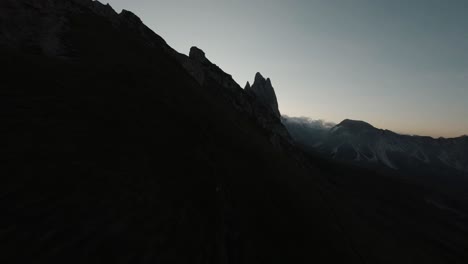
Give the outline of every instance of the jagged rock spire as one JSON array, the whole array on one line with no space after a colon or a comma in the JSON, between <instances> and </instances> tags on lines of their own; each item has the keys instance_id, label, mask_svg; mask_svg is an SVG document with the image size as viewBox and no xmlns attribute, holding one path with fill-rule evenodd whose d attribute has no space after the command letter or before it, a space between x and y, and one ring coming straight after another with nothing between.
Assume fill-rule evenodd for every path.
<instances>
[{"instance_id":1,"label":"jagged rock spire","mask_svg":"<svg viewBox=\"0 0 468 264\"><path fill-rule=\"evenodd\" d=\"M254 83L259 82L264 82L265 80L265 79L260 72L257 72L255 76L255 78Z\"/></svg>"},{"instance_id":2,"label":"jagged rock spire","mask_svg":"<svg viewBox=\"0 0 468 264\"><path fill-rule=\"evenodd\" d=\"M259 71L255 76L255 80L252 86L248 84L244 90L249 93L254 95L258 100L262 104L273 111L274 115L280 118L281 116L278 106L277 98L273 87L269 78L265 79Z\"/></svg>"}]
</instances>

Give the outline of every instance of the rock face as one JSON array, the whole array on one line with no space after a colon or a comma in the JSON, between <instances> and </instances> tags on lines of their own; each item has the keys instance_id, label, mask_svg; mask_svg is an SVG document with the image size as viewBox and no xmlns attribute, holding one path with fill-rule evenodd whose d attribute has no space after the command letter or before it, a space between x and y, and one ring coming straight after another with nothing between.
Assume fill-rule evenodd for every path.
<instances>
[{"instance_id":1,"label":"rock face","mask_svg":"<svg viewBox=\"0 0 468 264\"><path fill-rule=\"evenodd\" d=\"M256 73L255 80L252 86L248 84L245 88L246 92L254 96L262 104L273 112L276 117L280 119L281 115L279 109L276 95L273 87L269 78L265 79L260 73Z\"/></svg>"}]
</instances>

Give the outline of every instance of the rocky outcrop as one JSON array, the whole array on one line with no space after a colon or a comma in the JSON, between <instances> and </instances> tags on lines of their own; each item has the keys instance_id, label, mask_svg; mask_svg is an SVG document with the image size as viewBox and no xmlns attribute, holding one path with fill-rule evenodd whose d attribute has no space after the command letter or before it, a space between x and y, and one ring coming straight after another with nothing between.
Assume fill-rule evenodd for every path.
<instances>
[{"instance_id":1,"label":"rocky outcrop","mask_svg":"<svg viewBox=\"0 0 468 264\"><path fill-rule=\"evenodd\" d=\"M212 63L207 59L205 54L204 51L196 47L193 47L190 49L189 58L203 65L208 65Z\"/></svg>"}]
</instances>

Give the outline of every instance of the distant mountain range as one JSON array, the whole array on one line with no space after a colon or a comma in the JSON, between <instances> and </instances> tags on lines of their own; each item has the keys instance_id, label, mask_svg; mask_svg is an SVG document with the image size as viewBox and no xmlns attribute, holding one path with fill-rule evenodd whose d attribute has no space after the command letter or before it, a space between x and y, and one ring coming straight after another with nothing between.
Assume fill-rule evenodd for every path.
<instances>
[{"instance_id":1,"label":"distant mountain range","mask_svg":"<svg viewBox=\"0 0 468 264\"><path fill-rule=\"evenodd\" d=\"M336 125L327 124L319 121L315 121L304 118L295 118L284 116L282 120L293 138L309 151L319 153L328 158L349 162L363 166L375 168L383 168L407 174L426 174L447 176L452 175L463 175L468 177L468 137L464 136L456 138L439 138L435 139L430 137L402 135L388 130L379 129L365 122L347 119Z\"/></svg>"}]
</instances>

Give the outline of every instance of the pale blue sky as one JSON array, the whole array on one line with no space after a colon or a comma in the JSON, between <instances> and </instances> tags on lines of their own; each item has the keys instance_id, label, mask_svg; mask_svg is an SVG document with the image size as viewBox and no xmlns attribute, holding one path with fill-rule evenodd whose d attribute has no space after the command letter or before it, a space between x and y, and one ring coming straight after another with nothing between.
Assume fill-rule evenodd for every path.
<instances>
[{"instance_id":1,"label":"pale blue sky","mask_svg":"<svg viewBox=\"0 0 468 264\"><path fill-rule=\"evenodd\" d=\"M119 13L121 9L131 10L176 50L187 54L191 46L197 46L205 51L210 60L232 75L242 87L246 81L252 81L256 72L260 72L271 79L277 93L281 113L292 116L304 116L338 122L346 118L364 120L376 126L404 133L437 136L457 136L468 133L468 1L445 0L288 0L197 0L107 0Z\"/></svg>"}]
</instances>

